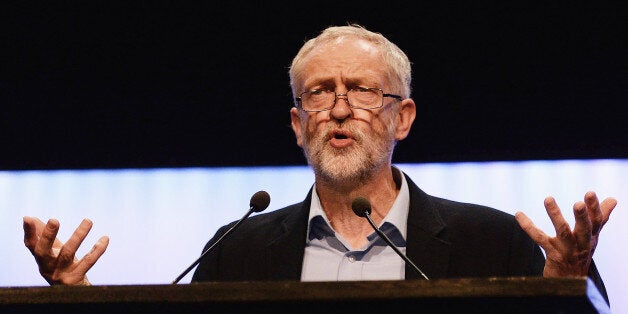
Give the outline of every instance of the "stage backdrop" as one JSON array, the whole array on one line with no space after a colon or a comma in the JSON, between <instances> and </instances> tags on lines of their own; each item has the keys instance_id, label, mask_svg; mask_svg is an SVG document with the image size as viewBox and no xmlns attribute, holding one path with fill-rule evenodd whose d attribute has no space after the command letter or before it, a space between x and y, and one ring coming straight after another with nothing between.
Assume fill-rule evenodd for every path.
<instances>
[{"instance_id":1,"label":"stage backdrop","mask_svg":"<svg viewBox=\"0 0 628 314\"><path fill-rule=\"evenodd\" d=\"M302 200L313 183L313 175L307 166L287 167L205 168L98 170L0 171L0 286L38 286L47 284L39 275L33 258L23 244L22 216L36 216L44 220L54 217L61 221L60 238L65 241L84 217L94 220L94 226L80 251L79 257L89 250L98 237L106 234L111 238L109 248L89 274L90 281L97 285L140 284L168 284L197 258L206 242L221 225L239 219L248 209L250 196L258 190L266 190L272 196L268 212ZM433 195L492 206L510 213L520 210L531 216L535 223L551 235L555 234L543 206L543 198L554 195L569 220L573 223L572 205L590 190L596 191L601 199L613 195L620 202L605 228L594 257L606 284L615 313L628 313L628 301L624 298L628 285L628 269L623 265L628 258L628 233L623 225L628 219L626 208L628 185L628 160L564 160L560 161L400 164L399 168L408 173L421 188ZM189 283L191 275L187 275L180 283Z\"/></svg>"}]
</instances>

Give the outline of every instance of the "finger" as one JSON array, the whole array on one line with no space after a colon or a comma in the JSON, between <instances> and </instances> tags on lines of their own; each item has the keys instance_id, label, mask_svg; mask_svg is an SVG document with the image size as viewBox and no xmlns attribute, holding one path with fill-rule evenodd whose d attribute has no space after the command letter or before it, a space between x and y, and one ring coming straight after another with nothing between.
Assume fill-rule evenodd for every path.
<instances>
[{"instance_id":1,"label":"finger","mask_svg":"<svg viewBox=\"0 0 628 314\"><path fill-rule=\"evenodd\" d=\"M558 205L553 197L547 197L544 202L545 207L549 217L554 227L557 237L562 241L568 240L572 238L571 228L567 222L564 218Z\"/></svg>"},{"instance_id":2,"label":"finger","mask_svg":"<svg viewBox=\"0 0 628 314\"><path fill-rule=\"evenodd\" d=\"M53 245L56 241L55 242L56 238L60 225L57 219L49 219L47 223L42 230L40 238L35 247L34 254L38 257L53 256L52 249Z\"/></svg>"},{"instance_id":3,"label":"finger","mask_svg":"<svg viewBox=\"0 0 628 314\"><path fill-rule=\"evenodd\" d=\"M72 235L60 249L58 257L59 264L62 266L66 266L70 264L75 260L75 256L76 252L81 244L88 234L92 227L93 223L88 219L83 219L81 223L77 228Z\"/></svg>"},{"instance_id":4,"label":"finger","mask_svg":"<svg viewBox=\"0 0 628 314\"><path fill-rule=\"evenodd\" d=\"M24 239L24 243L31 253L34 252L35 247L37 243L39 235L37 231L38 227L36 218L32 217L25 216L23 219ZM41 229L43 227L40 227L40 231Z\"/></svg>"},{"instance_id":5,"label":"finger","mask_svg":"<svg viewBox=\"0 0 628 314\"><path fill-rule=\"evenodd\" d=\"M75 270L78 273L85 274L98 260L102 256L106 250L108 246L109 242L109 237L103 235L92 248L79 262Z\"/></svg>"},{"instance_id":6,"label":"finger","mask_svg":"<svg viewBox=\"0 0 628 314\"><path fill-rule=\"evenodd\" d=\"M545 247L545 244L548 242L549 236L535 225L523 212L517 212L515 215L516 220L520 226L528 235L533 241L542 247Z\"/></svg>"},{"instance_id":7,"label":"finger","mask_svg":"<svg viewBox=\"0 0 628 314\"><path fill-rule=\"evenodd\" d=\"M36 217L30 217L34 222L37 229L37 235L40 236L41 236L41 233L44 228L46 224L43 221Z\"/></svg>"},{"instance_id":8,"label":"finger","mask_svg":"<svg viewBox=\"0 0 628 314\"><path fill-rule=\"evenodd\" d=\"M591 229L593 235L597 235L601 229L603 224L604 218L601 209L599 201L595 193L590 191L585 194L584 201L585 205L586 203L586 208L588 212L589 218L591 221Z\"/></svg>"},{"instance_id":9,"label":"finger","mask_svg":"<svg viewBox=\"0 0 628 314\"><path fill-rule=\"evenodd\" d=\"M602 213L603 218L602 222L602 226L606 224L606 223L609 219L610 215L616 206L618 201L614 198L609 198L611 197L604 199L600 205L600 206Z\"/></svg>"},{"instance_id":10,"label":"finger","mask_svg":"<svg viewBox=\"0 0 628 314\"><path fill-rule=\"evenodd\" d=\"M592 234L592 223L589 214L588 206L583 202L576 202L573 207L573 210L575 219L574 234L578 248L590 250Z\"/></svg>"},{"instance_id":11,"label":"finger","mask_svg":"<svg viewBox=\"0 0 628 314\"><path fill-rule=\"evenodd\" d=\"M41 237L41 233L42 233L46 226L46 224L38 218L36 217L32 217L35 219L37 227L38 237ZM53 248L59 248L63 246L63 242L61 242L55 235L55 239L53 243ZM58 231L59 227L58 229L57 227L57 233Z\"/></svg>"}]
</instances>

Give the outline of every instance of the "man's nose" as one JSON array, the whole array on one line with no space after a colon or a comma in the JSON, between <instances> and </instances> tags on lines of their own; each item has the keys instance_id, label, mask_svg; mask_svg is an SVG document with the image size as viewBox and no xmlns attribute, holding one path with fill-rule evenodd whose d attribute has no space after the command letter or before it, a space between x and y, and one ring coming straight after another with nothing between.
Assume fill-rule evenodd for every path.
<instances>
[{"instance_id":1,"label":"man's nose","mask_svg":"<svg viewBox=\"0 0 628 314\"><path fill-rule=\"evenodd\" d=\"M345 119L352 114L352 112L350 104L348 100L347 94L346 93L344 94L336 94L336 100L334 106L331 111L331 116L335 119L339 120L343 120ZM341 99L343 99L343 105L339 104Z\"/></svg>"}]
</instances>

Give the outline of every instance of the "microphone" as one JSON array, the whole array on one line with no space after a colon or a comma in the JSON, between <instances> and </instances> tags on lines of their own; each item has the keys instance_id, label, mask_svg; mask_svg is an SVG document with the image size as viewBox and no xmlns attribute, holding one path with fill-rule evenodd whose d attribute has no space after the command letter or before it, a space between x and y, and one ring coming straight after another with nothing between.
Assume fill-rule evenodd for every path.
<instances>
[{"instance_id":1,"label":"microphone","mask_svg":"<svg viewBox=\"0 0 628 314\"><path fill-rule=\"evenodd\" d=\"M414 271L428 281L429 279L412 261L395 246L392 242L374 223L370 216L371 212L371 204L366 198L362 197L358 197L353 200L352 205L352 209L354 213L358 216L366 218L374 230L405 262L411 266Z\"/></svg>"},{"instance_id":2,"label":"microphone","mask_svg":"<svg viewBox=\"0 0 628 314\"><path fill-rule=\"evenodd\" d=\"M240 224L254 212L261 212L267 208L270 202L270 196L267 192L262 190L257 192L253 194L250 200L250 207L247 213L229 229L218 239L208 248L201 254L199 258L195 261L182 273L171 283L176 284L196 266L198 265L204 256L205 256L218 244L228 235L234 231Z\"/></svg>"}]
</instances>

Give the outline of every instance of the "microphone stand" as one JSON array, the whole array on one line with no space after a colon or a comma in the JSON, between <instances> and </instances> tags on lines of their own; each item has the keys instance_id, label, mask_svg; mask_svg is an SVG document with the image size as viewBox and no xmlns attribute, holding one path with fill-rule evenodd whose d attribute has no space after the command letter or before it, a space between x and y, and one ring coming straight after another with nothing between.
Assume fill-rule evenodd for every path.
<instances>
[{"instance_id":1,"label":"microphone stand","mask_svg":"<svg viewBox=\"0 0 628 314\"><path fill-rule=\"evenodd\" d=\"M259 211L255 206L251 206L248 212L235 224L229 229L217 240L197 258L197 260L192 263L189 267L174 280L171 284L176 284L195 267L208 252L209 252L224 238L228 235L244 221L249 216L254 212Z\"/></svg>"},{"instance_id":2,"label":"microphone stand","mask_svg":"<svg viewBox=\"0 0 628 314\"><path fill-rule=\"evenodd\" d=\"M424 278L424 279L429 280L429 279L412 261L395 246L392 242L374 223L370 216L370 211L365 211L363 215L368 221L377 234L403 259L407 264L411 265L413 270L418 274Z\"/></svg>"}]
</instances>

